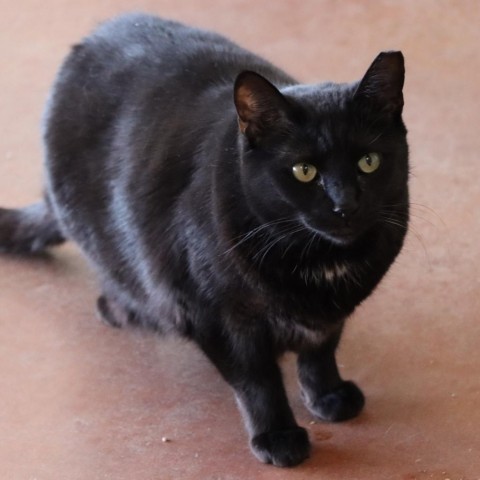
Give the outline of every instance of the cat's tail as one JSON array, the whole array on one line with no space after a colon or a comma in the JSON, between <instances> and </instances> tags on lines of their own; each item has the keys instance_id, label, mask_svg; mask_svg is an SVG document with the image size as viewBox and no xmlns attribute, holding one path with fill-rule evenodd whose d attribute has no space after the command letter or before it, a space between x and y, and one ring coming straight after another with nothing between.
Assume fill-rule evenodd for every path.
<instances>
[{"instance_id":1,"label":"cat's tail","mask_svg":"<svg viewBox=\"0 0 480 480\"><path fill-rule=\"evenodd\" d=\"M20 209L8 209L0 208L0 252L24 254L41 253L48 247L60 244L64 242L65 238L62 234L58 222L45 201Z\"/></svg>"}]
</instances>

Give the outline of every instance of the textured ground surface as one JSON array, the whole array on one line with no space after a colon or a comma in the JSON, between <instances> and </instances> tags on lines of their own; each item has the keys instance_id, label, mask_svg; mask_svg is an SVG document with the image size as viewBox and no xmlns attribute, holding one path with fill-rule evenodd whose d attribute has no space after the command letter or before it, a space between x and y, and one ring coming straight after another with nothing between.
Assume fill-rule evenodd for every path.
<instances>
[{"instance_id":1,"label":"textured ground surface","mask_svg":"<svg viewBox=\"0 0 480 480\"><path fill-rule=\"evenodd\" d=\"M284 360L289 395L299 421L308 428L314 443L313 457L300 467L286 471L259 464L250 454L232 394L206 360L192 345L135 331L109 329L97 321L92 310L97 291L94 276L73 245L58 248L51 261L0 257L0 478L5 480L188 479L204 480L286 479L325 479L474 480L480 478L479 432L480 426L480 276L480 184L479 177L480 17L479 2L453 1L272 1L108 1L26 0L11 2L2 1L0 20L0 206L19 206L38 199L41 191L41 149L39 125L43 103L57 67L68 48L100 20L128 9L146 10L219 31L267 57L304 81L330 80L347 81L358 78L381 49L403 49L407 64L405 119L409 128L412 165L413 226L403 253L381 287L350 321L338 356L345 376L357 380L367 394L367 409L358 419L341 425L313 424L302 406L295 379L293 357Z\"/></svg>"}]
</instances>

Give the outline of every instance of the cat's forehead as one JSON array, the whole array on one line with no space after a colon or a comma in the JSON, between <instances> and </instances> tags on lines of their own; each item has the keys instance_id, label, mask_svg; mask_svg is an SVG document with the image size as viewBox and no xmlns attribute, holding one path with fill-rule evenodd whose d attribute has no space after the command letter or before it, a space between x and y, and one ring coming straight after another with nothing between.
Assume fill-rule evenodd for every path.
<instances>
[{"instance_id":1,"label":"cat's forehead","mask_svg":"<svg viewBox=\"0 0 480 480\"><path fill-rule=\"evenodd\" d=\"M358 83L345 84L329 83L317 85L304 85L291 87L284 92L301 110L305 121L301 122L300 136L310 147L322 152L341 149L345 150L351 147L362 147L380 137L386 126L381 122L367 122L351 108L352 102Z\"/></svg>"},{"instance_id":2,"label":"cat's forehead","mask_svg":"<svg viewBox=\"0 0 480 480\"><path fill-rule=\"evenodd\" d=\"M297 104L310 112L319 116L335 113L339 113L347 108L348 103L352 98L356 88L356 84L343 84L328 82L328 83L305 85L297 85L286 88L283 92Z\"/></svg>"},{"instance_id":3,"label":"cat's forehead","mask_svg":"<svg viewBox=\"0 0 480 480\"><path fill-rule=\"evenodd\" d=\"M355 88L350 84L341 84L327 83L325 84L300 86L288 92L290 98L302 112L301 116L303 119L302 128L312 141L315 139L320 147L327 147L339 139L345 140L347 133L353 127L349 106L354 94Z\"/></svg>"}]
</instances>

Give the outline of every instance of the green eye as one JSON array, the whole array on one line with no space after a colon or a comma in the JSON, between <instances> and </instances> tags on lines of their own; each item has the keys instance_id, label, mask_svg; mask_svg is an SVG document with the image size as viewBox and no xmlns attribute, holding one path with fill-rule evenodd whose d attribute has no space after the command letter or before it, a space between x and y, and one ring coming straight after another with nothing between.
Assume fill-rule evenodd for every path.
<instances>
[{"instance_id":1,"label":"green eye","mask_svg":"<svg viewBox=\"0 0 480 480\"><path fill-rule=\"evenodd\" d=\"M317 172L317 168L313 165L306 163L298 163L293 166L292 170L294 176L298 181L306 183L311 182L316 176Z\"/></svg>"},{"instance_id":2,"label":"green eye","mask_svg":"<svg viewBox=\"0 0 480 480\"><path fill-rule=\"evenodd\" d=\"M374 152L365 155L358 161L358 166L361 171L365 173L371 173L378 169L380 162L380 154Z\"/></svg>"}]
</instances>

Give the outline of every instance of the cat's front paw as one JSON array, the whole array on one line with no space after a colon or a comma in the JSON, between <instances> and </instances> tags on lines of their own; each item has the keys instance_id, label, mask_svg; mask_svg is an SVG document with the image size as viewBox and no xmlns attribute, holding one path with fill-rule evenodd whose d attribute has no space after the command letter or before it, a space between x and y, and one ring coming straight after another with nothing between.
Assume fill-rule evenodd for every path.
<instances>
[{"instance_id":1,"label":"cat's front paw","mask_svg":"<svg viewBox=\"0 0 480 480\"><path fill-rule=\"evenodd\" d=\"M260 461L282 467L290 467L298 464L309 457L310 449L310 444L306 430L300 427L292 427L294 428L284 430L267 432L254 436L251 441L251 446L254 454Z\"/></svg>"},{"instance_id":2,"label":"cat's front paw","mask_svg":"<svg viewBox=\"0 0 480 480\"><path fill-rule=\"evenodd\" d=\"M302 392L305 404L313 415L325 421L336 422L347 420L357 416L363 408L365 403L365 398L362 392L355 383L348 381L343 381L337 388L321 396L312 399L306 392Z\"/></svg>"}]
</instances>

